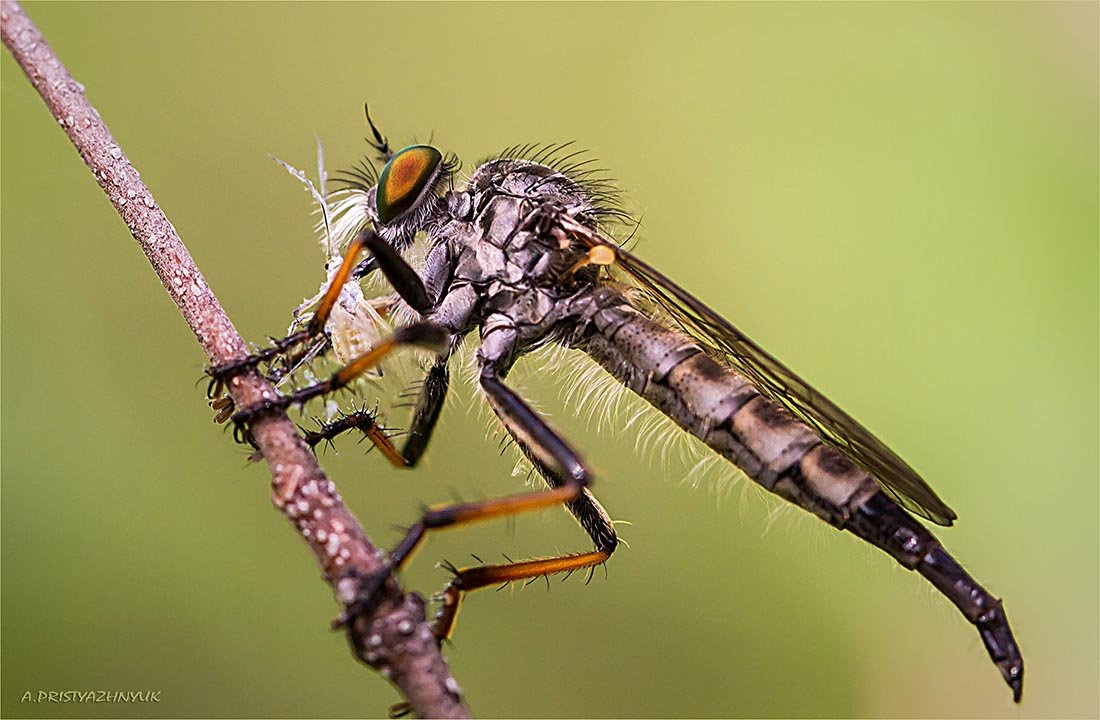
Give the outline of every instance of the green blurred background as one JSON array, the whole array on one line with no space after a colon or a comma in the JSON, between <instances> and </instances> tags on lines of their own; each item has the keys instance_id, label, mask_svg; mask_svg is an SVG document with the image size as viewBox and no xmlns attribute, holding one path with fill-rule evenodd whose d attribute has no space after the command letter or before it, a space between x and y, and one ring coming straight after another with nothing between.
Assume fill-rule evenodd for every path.
<instances>
[{"instance_id":1,"label":"green blurred background","mask_svg":"<svg viewBox=\"0 0 1100 720\"><path fill-rule=\"evenodd\" d=\"M971 627L923 581L857 541L795 511L776 517L758 495L679 483L691 465L637 457L631 439L593 433L559 403L553 372L523 382L599 469L598 492L630 543L588 587L577 581L470 597L448 656L479 716L1095 716L1098 711L1098 329L1097 4L631 5L31 4L27 7L155 193L243 335L255 341L285 329L290 311L322 278L307 194L266 156L271 153L313 171L314 136L324 140L331 167L348 166L364 152L363 100L395 143L426 137L472 163L513 143L574 139L601 157L646 223L636 250L705 299L881 435L926 476L962 519L938 536L1005 604L1028 663L1024 702L1017 710ZM382 714L397 694L353 661L342 637L325 629L336 608L310 554L268 501L267 474L213 424L199 386L204 358L124 226L8 54L2 60L3 716L354 716ZM506 493L519 487L480 418L460 399L450 406L423 469L402 474L348 442L322 460L370 534L389 545L420 502ZM429 594L445 582L435 560L587 549L584 538L564 513L550 512L434 537L405 576L407 586ZM160 689L159 705L20 705L25 690Z\"/></svg>"}]
</instances>

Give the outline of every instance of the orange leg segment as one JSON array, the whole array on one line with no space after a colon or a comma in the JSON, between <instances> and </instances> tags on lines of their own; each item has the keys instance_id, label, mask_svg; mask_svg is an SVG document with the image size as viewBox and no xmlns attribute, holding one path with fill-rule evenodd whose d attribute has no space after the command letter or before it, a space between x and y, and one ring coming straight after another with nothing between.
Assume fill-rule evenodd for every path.
<instances>
[{"instance_id":1,"label":"orange leg segment","mask_svg":"<svg viewBox=\"0 0 1100 720\"><path fill-rule=\"evenodd\" d=\"M374 411L363 409L342 415L334 421L322 424L318 430L305 432L304 439L311 449L324 442L329 442L339 435L350 430L359 430L386 458L390 463L398 467L407 467L407 462L394 445L384 427L378 424Z\"/></svg>"},{"instance_id":2,"label":"orange leg segment","mask_svg":"<svg viewBox=\"0 0 1100 720\"><path fill-rule=\"evenodd\" d=\"M309 329L315 335L322 331L341 292L343 287L347 282L355 266L359 256L366 246L366 239L370 231L363 231L353 237L346 250L340 266L330 282L310 322Z\"/></svg>"},{"instance_id":3,"label":"orange leg segment","mask_svg":"<svg viewBox=\"0 0 1100 720\"><path fill-rule=\"evenodd\" d=\"M246 369L284 355L298 345L323 333L326 324L343 287L348 281L357 259L366 246L367 238L374 234L370 231L364 231L357 234L350 242L344 256L340 267L330 282L308 326L281 339L274 339L270 347L237 360L207 368L206 373L212 378L208 390L208 397L215 398L221 394L224 380Z\"/></svg>"},{"instance_id":4,"label":"orange leg segment","mask_svg":"<svg viewBox=\"0 0 1100 720\"><path fill-rule=\"evenodd\" d=\"M605 562L612 553L607 550L599 550L585 553L499 565L488 565L457 569L454 577L441 594L442 604L431 629L437 640L442 641L451 638L464 593L486 587L563 572L572 572L580 569L593 568Z\"/></svg>"},{"instance_id":5,"label":"orange leg segment","mask_svg":"<svg viewBox=\"0 0 1100 720\"><path fill-rule=\"evenodd\" d=\"M441 326L433 323L423 322L401 328L377 346L354 359L326 380L299 389L292 393L258 403L237 412L232 418L236 426L236 434L240 440L247 439L247 425L260 415L293 406L301 406L313 398L331 393L345 386L399 347L413 346L440 352L445 350L450 340L450 332ZM380 438L372 436L372 442L379 443ZM388 448L383 447L389 457Z\"/></svg>"}]
</instances>

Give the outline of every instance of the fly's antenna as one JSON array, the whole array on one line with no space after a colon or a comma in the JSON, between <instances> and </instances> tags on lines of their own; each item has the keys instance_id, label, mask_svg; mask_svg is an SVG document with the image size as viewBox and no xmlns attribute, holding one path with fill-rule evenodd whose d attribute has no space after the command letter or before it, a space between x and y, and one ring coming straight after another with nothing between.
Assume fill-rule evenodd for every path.
<instances>
[{"instance_id":1,"label":"fly's antenna","mask_svg":"<svg viewBox=\"0 0 1100 720\"><path fill-rule=\"evenodd\" d=\"M366 142L377 151L384 162L388 162L392 158L393 154L386 137L380 131L374 123L370 115L368 103L364 103L364 108L365 116L374 139L365 138Z\"/></svg>"}]
</instances>

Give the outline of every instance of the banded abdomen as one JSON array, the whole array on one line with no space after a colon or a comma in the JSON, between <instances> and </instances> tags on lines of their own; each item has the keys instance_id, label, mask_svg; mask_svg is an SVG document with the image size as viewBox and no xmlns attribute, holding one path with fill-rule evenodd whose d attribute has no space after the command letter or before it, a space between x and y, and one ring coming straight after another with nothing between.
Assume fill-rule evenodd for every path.
<instances>
[{"instance_id":1,"label":"banded abdomen","mask_svg":"<svg viewBox=\"0 0 1100 720\"><path fill-rule=\"evenodd\" d=\"M613 287L597 287L587 299L585 331L572 342L626 386L735 465L768 490L886 551L906 568L917 570L945 594L977 628L989 653L1018 699L1022 684L1022 661L999 600L993 597L957 564L926 528L886 495L872 476L728 366L707 354L693 339L681 331L641 312Z\"/></svg>"},{"instance_id":2,"label":"banded abdomen","mask_svg":"<svg viewBox=\"0 0 1100 720\"><path fill-rule=\"evenodd\" d=\"M589 333L577 344L621 382L738 467L763 487L801 506L837 527L844 527L854 511L880 490L874 479L824 442L812 429L765 396L740 375L711 357L690 337L642 314L619 296L606 295L589 326Z\"/></svg>"}]
</instances>

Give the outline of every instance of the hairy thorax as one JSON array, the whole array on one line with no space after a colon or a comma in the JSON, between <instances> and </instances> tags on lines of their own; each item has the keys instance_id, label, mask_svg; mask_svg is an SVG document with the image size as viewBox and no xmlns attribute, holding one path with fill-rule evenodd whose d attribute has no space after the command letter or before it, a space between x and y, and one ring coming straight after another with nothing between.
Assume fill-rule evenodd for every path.
<instances>
[{"instance_id":1,"label":"hairy thorax","mask_svg":"<svg viewBox=\"0 0 1100 720\"><path fill-rule=\"evenodd\" d=\"M450 219L433 234L446 242L455 263L451 289L469 285L479 297L480 317L503 314L532 333L544 332L560 318L562 301L592 284L594 273L588 269L577 270L586 252L566 236L556 219L565 216L587 224L592 207L581 187L553 169L527 161L499 160L483 164L474 174L464 191L450 193L444 200L452 210Z\"/></svg>"}]
</instances>

